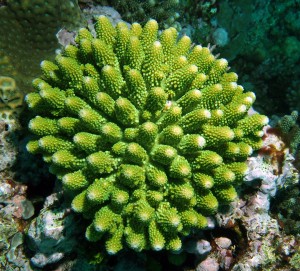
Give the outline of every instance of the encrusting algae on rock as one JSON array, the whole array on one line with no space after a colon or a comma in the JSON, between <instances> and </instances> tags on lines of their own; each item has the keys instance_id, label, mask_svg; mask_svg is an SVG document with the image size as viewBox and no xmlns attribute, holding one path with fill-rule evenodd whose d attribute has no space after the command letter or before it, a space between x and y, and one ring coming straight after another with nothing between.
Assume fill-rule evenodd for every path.
<instances>
[{"instance_id":1,"label":"encrusting algae on rock","mask_svg":"<svg viewBox=\"0 0 300 271\"><path fill-rule=\"evenodd\" d=\"M209 48L198 45L194 46L188 36L178 39L178 33L173 27L158 33L158 23L152 19L143 27L135 22L130 28L122 22L114 28L106 17L100 16L95 26L96 38L85 28L80 29L76 39L76 45L68 45L63 52L56 57L55 62L43 61L41 65L43 77L32 81L36 92L28 94L26 100L28 106L37 116L30 121L29 128L36 138L28 143L27 148L30 153L41 153L45 161L50 164L50 171L62 180L64 190L73 193L72 209L92 221L86 232L86 238L91 241L104 240L108 254L115 254L126 246L138 252L145 249L178 251L182 245L181 238L195 229L204 229L207 225L206 216L216 213L219 205L231 203L237 196L235 188L240 184L247 170L246 159L253 151L261 147L262 127L268 123L268 117L259 114L247 115L256 97L252 92L246 92L237 83L237 74L228 71L228 62L224 59L215 59Z\"/></svg>"}]
</instances>

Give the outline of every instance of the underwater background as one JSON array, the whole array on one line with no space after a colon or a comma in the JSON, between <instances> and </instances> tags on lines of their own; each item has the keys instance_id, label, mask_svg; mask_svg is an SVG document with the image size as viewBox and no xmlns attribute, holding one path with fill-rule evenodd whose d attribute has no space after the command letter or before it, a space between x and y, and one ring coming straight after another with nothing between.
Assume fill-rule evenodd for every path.
<instances>
[{"instance_id":1,"label":"underwater background","mask_svg":"<svg viewBox=\"0 0 300 271\"><path fill-rule=\"evenodd\" d=\"M125 0L121 1L89 0L0 0L0 270L195 270L200 271L247 270L300 270L300 227L299 154L300 132L298 117L300 106L300 1L258 0L191 0L187 1L175 0ZM126 248L113 255L108 252L100 237L92 242L86 241L85 232L91 219L76 212L71 207L71 197L62 184L59 174L45 163L50 161L41 154L35 155L28 152L28 143L36 140L28 124L37 114L30 107L30 93L36 93L39 86L31 82L37 77L54 80L41 63L45 60L60 63L56 55L61 53L68 57L76 55L76 51L81 36L79 29L86 27L93 35L97 30L97 19L102 15L106 16L114 27L120 23L128 26L138 22L143 28L151 18L157 21L160 32L171 27L178 31L178 41L185 36L190 37L189 49L200 43L217 59L227 59L228 65L224 71L238 74L238 83L248 93L255 93L255 104L248 110L250 115L256 112L269 118L268 125L261 119L258 147L251 146L255 151L237 158L237 162L246 161L248 170L243 179L235 188L238 197L233 200L224 201L214 213L205 215L207 221L204 229L192 231L182 238L182 248L176 251L148 249L139 252ZM84 70L90 77L94 72ZM176 53L171 51L170 57ZM135 137L131 133L128 138Z\"/></svg>"}]
</instances>

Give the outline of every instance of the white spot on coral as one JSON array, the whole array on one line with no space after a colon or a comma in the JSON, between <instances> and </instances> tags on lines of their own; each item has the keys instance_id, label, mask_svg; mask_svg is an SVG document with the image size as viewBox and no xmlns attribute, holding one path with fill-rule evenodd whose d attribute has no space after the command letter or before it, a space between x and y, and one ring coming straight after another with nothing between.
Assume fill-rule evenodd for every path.
<instances>
[{"instance_id":1,"label":"white spot on coral","mask_svg":"<svg viewBox=\"0 0 300 271\"><path fill-rule=\"evenodd\" d=\"M155 245L154 243L152 248L156 251L159 251L163 249L163 244L156 243Z\"/></svg>"},{"instance_id":2,"label":"white spot on coral","mask_svg":"<svg viewBox=\"0 0 300 271\"><path fill-rule=\"evenodd\" d=\"M263 120L262 118L262 123L263 125L267 125L269 121L269 118L266 116L264 116Z\"/></svg>"},{"instance_id":3,"label":"white spot on coral","mask_svg":"<svg viewBox=\"0 0 300 271\"><path fill-rule=\"evenodd\" d=\"M243 113L246 112L247 108L245 105L240 105L237 110L238 110L239 113Z\"/></svg>"},{"instance_id":4,"label":"white spot on coral","mask_svg":"<svg viewBox=\"0 0 300 271\"><path fill-rule=\"evenodd\" d=\"M171 148L167 148L165 151L165 155L168 157L173 157L175 154L174 150Z\"/></svg>"},{"instance_id":5,"label":"white spot on coral","mask_svg":"<svg viewBox=\"0 0 300 271\"><path fill-rule=\"evenodd\" d=\"M193 95L198 98L202 96L202 92L198 89L194 89L193 91Z\"/></svg>"},{"instance_id":6,"label":"white spot on coral","mask_svg":"<svg viewBox=\"0 0 300 271\"><path fill-rule=\"evenodd\" d=\"M180 62L186 62L187 60L186 56L183 56L183 55L179 57Z\"/></svg>"},{"instance_id":7,"label":"white spot on coral","mask_svg":"<svg viewBox=\"0 0 300 271\"><path fill-rule=\"evenodd\" d=\"M237 87L237 83L235 82L231 82L230 85L230 86L234 91Z\"/></svg>"},{"instance_id":8,"label":"white spot on coral","mask_svg":"<svg viewBox=\"0 0 300 271\"><path fill-rule=\"evenodd\" d=\"M249 145L248 152L248 156L250 156L253 152L253 148L250 146Z\"/></svg>"},{"instance_id":9,"label":"white spot on coral","mask_svg":"<svg viewBox=\"0 0 300 271\"><path fill-rule=\"evenodd\" d=\"M206 118L211 118L211 114L209 110L204 110L203 113Z\"/></svg>"},{"instance_id":10,"label":"white spot on coral","mask_svg":"<svg viewBox=\"0 0 300 271\"><path fill-rule=\"evenodd\" d=\"M249 96L247 97L243 100L247 103L252 104L253 103L253 99Z\"/></svg>"},{"instance_id":11,"label":"white spot on coral","mask_svg":"<svg viewBox=\"0 0 300 271\"><path fill-rule=\"evenodd\" d=\"M168 109L166 110L170 109L171 105L172 105L172 101L168 100L169 101L166 101L165 109Z\"/></svg>"},{"instance_id":12,"label":"white spot on coral","mask_svg":"<svg viewBox=\"0 0 300 271\"><path fill-rule=\"evenodd\" d=\"M193 50L193 51L198 52L200 52L202 50L202 46L200 45L196 45Z\"/></svg>"},{"instance_id":13,"label":"white spot on coral","mask_svg":"<svg viewBox=\"0 0 300 271\"><path fill-rule=\"evenodd\" d=\"M201 148L205 146L206 142L205 138L201 136L200 135L197 139L197 143L198 147L200 147Z\"/></svg>"},{"instance_id":14,"label":"white spot on coral","mask_svg":"<svg viewBox=\"0 0 300 271\"><path fill-rule=\"evenodd\" d=\"M172 129L172 133L176 135L181 135L183 132L181 127L179 126L174 126Z\"/></svg>"},{"instance_id":15,"label":"white spot on coral","mask_svg":"<svg viewBox=\"0 0 300 271\"><path fill-rule=\"evenodd\" d=\"M243 86L239 85L238 86L243 92L244 90Z\"/></svg>"},{"instance_id":16,"label":"white spot on coral","mask_svg":"<svg viewBox=\"0 0 300 271\"><path fill-rule=\"evenodd\" d=\"M153 44L155 48L160 48L162 46L160 42L159 41L155 41Z\"/></svg>"},{"instance_id":17,"label":"white spot on coral","mask_svg":"<svg viewBox=\"0 0 300 271\"><path fill-rule=\"evenodd\" d=\"M176 227L179 225L180 221L178 217L174 216L175 217L172 217L171 221L170 221L173 226Z\"/></svg>"},{"instance_id":18,"label":"white spot on coral","mask_svg":"<svg viewBox=\"0 0 300 271\"><path fill-rule=\"evenodd\" d=\"M223 59L219 59L218 63L220 68L223 69L227 67L228 65L228 61L226 59L222 58Z\"/></svg>"},{"instance_id":19,"label":"white spot on coral","mask_svg":"<svg viewBox=\"0 0 300 271\"><path fill-rule=\"evenodd\" d=\"M198 71L198 67L196 65L192 65L190 66L190 70L192 73L196 73Z\"/></svg>"},{"instance_id":20,"label":"white spot on coral","mask_svg":"<svg viewBox=\"0 0 300 271\"><path fill-rule=\"evenodd\" d=\"M218 91L222 91L223 88L221 84L215 84L214 87L215 90Z\"/></svg>"},{"instance_id":21,"label":"white spot on coral","mask_svg":"<svg viewBox=\"0 0 300 271\"><path fill-rule=\"evenodd\" d=\"M221 117L225 114L224 113L222 110L219 109L215 111L216 115L216 116Z\"/></svg>"},{"instance_id":22,"label":"white spot on coral","mask_svg":"<svg viewBox=\"0 0 300 271\"><path fill-rule=\"evenodd\" d=\"M189 42L191 39L186 35L185 35L180 39L185 42Z\"/></svg>"},{"instance_id":23,"label":"white spot on coral","mask_svg":"<svg viewBox=\"0 0 300 271\"><path fill-rule=\"evenodd\" d=\"M86 117L88 115L88 111L85 109L81 109L79 112L79 117L82 118Z\"/></svg>"},{"instance_id":24,"label":"white spot on coral","mask_svg":"<svg viewBox=\"0 0 300 271\"><path fill-rule=\"evenodd\" d=\"M249 94L253 99L253 101L256 97L255 93L253 92L249 92Z\"/></svg>"},{"instance_id":25,"label":"white spot on coral","mask_svg":"<svg viewBox=\"0 0 300 271\"><path fill-rule=\"evenodd\" d=\"M84 82L87 83L91 82L91 80L92 78L88 76L84 77Z\"/></svg>"},{"instance_id":26,"label":"white spot on coral","mask_svg":"<svg viewBox=\"0 0 300 271\"><path fill-rule=\"evenodd\" d=\"M104 72L108 72L112 70L113 68L113 67L109 65L105 65L102 70Z\"/></svg>"},{"instance_id":27,"label":"white spot on coral","mask_svg":"<svg viewBox=\"0 0 300 271\"><path fill-rule=\"evenodd\" d=\"M262 137L264 134L264 132L262 131L257 131L256 134L258 137Z\"/></svg>"}]
</instances>

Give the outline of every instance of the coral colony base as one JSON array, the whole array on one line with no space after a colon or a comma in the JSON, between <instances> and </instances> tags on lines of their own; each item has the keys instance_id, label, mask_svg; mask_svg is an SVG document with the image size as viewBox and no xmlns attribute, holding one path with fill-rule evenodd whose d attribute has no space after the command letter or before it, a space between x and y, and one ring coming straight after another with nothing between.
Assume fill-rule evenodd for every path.
<instances>
[{"instance_id":1,"label":"coral colony base","mask_svg":"<svg viewBox=\"0 0 300 271\"><path fill-rule=\"evenodd\" d=\"M37 115L29 122L29 129L36 137L26 145L29 152L42 154L45 161L50 164L50 171L61 180L65 191L74 195L71 208L92 222L86 230L86 238L93 242L103 239L108 254L115 254L126 246L138 252L145 249L179 251L182 245L181 239L193 231L207 227L206 216L216 214L218 206L232 202L237 196L235 188L240 184L247 170L246 158L262 146L262 127L268 123L268 117L259 114L247 115L256 97L252 92L244 92L243 87L237 84L237 74L228 71L228 62L224 59L217 59L208 48L193 44L188 36L178 39L178 33L173 27L158 33L158 23L152 19L143 27L135 22L130 28L122 22L114 28L106 16L100 16L95 26L96 38L85 28L80 29L76 39L76 45L69 45L52 62L45 60L41 65L44 77L33 80L33 85L36 91L27 95L26 100L28 107Z\"/></svg>"}]
</instances>

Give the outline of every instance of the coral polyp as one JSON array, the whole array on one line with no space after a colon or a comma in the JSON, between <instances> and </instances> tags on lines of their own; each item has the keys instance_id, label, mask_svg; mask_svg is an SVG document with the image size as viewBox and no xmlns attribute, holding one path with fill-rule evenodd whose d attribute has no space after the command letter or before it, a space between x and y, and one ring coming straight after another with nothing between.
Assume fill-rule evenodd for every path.
<instances>
[{"instance_id":1,"label":"coral polyp","mask_svg":"<svg viewBox=\"0 0 300 271\"><path fill-rule=\"evenodd\" d=\"M157 21L151 20L143 27L135 22L129 27L121 22L114 28L107 17L100 16L95 27L96 33L95 37L85 28L79 30L75 45L68 45L53 63L46 60L41 63L43 77L34 80L33 85L36 91L27 95L26 100L28 107L37 115L29 122L29 128L36 137L26 145L29 152L42 154L45 161L50 164L50 171L61 179L64 190L73 193L72 209L92 221L86 232L86 238L91 241L104 240L107 252L113 255L126 246L138 252L145 249L178 251L182 245L182 237L207 226L206 216L216 214L219 205L231 203L237 196L235 188L241 183L247 170L246 159L255 150L261 147L261 129L269 121L266 116L255 114L250 117L247 113L256 98L253 92L244 92L243 87L237 84L237 75L229 70L226 59L217 59L208 48L193 44L188 36L180 37L173 27L159 33Z\"/></svg>"}]
</instances>

